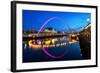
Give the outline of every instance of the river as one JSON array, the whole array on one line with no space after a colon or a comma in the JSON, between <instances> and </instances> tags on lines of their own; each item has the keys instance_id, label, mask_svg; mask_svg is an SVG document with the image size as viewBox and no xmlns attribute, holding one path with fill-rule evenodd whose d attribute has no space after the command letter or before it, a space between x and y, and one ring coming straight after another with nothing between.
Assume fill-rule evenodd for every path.
<instances>
[{"instance_id":1,"label":"river","mask_svg":"<svg viewBox=\"0 0 100 73\"><path fill-rule=\"evenodd\" d=\"M26 63L31 62L43 62L47 61L45 62L50 61L61 61L76 60L81 60L82 59L80 46L78 41L77 43L76 41L76 43L66 45L66 46L57 47L51 48L46 48L44 49L50 53L50 54L54 56L58 56L63 53L65 53L63 54L65 55L60 58L53 58L47 55L46 56L46 52L45 54L44 51L40 49L41 50L37 50L30 48L28 48L24 43L23 48L23 61L24 63L28 62Z\"/></svg>"}]
</instances>

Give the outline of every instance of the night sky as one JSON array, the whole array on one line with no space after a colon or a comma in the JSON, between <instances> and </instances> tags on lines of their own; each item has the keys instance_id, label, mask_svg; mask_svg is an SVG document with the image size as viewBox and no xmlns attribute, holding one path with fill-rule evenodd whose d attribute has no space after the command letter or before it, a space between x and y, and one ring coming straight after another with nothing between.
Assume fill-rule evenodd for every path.
<instances>
[{"instance_id":1,"label":"night sky","mask_svg":"<svg viewBox=\"0 0 100 73\"><path fill-rule=\"evenodd\" d=\"M74 12L59 12L47 11L43 11L29 10L23 10L22 14L22 18L23 22L22 20L23 28L24 31L31 30L39 30L46 21L51 18L56 17L57 17L63 20L63 23L61 20L57 19L56 18L48 22L44 27L44 29L48 27L54 28L55 29L59 31L68 31L70 27L70 29L74 29L77 30L75 29L80 30L77 28L82 27L86 26L90 21L91 23L91 14L90 13L86 13Z\"/></svg>"}]
</instances>

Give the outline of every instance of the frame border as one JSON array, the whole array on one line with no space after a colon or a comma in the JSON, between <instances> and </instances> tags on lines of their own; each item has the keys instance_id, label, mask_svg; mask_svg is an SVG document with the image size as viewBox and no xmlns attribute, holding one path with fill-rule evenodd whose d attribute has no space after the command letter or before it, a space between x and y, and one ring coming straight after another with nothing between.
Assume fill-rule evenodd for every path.
<instances>
[{"instance_id":1,"label":"frame border","mask_svg":"<svg viewBox=\"0 0 100 73\"><path fill-rule=\"evenodd\" d=\"M69 4L65 4L51 3L37 2L33 2L19 1L11 1L11 71L14 72L19 72L32 71L36 71L51 70L66 69L81 68L87 68L94 67L98 67L98 46L97 48L98 44L98 40L97 42L98 38L98 7L97 6L83 5ZM82 66L68 67L56 67L58 68L54 67L52 68L48 68L34 69L29 69L17 70L16 67L16 41L17 43L16 38L16 32L17 34L16 29L16 5L20 3L21 4L31 4L42 5L46 5L61 6L76 7L91 8L95 8L96 10L96 18L95 16L96 20L96 41L95 39L96 43L95 42L96 46L96 56L95 61L96 59L96 64L94 65L88 65Z\"/></svg>"}]
</instances>

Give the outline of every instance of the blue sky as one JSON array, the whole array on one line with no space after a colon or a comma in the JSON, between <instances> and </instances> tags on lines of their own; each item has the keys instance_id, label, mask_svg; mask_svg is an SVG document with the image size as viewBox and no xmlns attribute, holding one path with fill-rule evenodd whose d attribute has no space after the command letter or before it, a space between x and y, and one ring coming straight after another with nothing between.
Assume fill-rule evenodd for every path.
<instances>
[{"instance_id":1,"label":"blue sky","mask_svg":"<svg viewBox=\"0 0 100 73\"><path fill-rule=\"evenodd\" d=\"M91 14L90 13L86 13L72 12L59 12L47 11L43 11L29 10L23 10L22 15L22 19L23 29L24 31L31 30L39 30L44 23L49 19L55 17L61 18L63 21L63 23L61 20L57 19L56 18L50 21L45 25L43 29L48 28L46 27L51 27L59 31L68 31L70 27L70 29L80 30L77 28L81 27L83 27L86 26L90 21L91 23Z\"/></svg>"}]
</instances>

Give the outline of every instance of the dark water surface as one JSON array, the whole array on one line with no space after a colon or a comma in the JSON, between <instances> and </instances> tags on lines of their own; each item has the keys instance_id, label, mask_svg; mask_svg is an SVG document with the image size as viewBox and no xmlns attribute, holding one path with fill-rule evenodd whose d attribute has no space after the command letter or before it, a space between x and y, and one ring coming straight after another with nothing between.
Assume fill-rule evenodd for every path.
<instances>
[{"instance_id":1,"label":"dark water surface","mask_svg":"<svg viewBox=\"0 0 100 73\"><path fill-rule=\"evenodd\" d=\"M64 46L53 48L45 48L49 53L55 56L59 56L60 54L65 53L63 54L65 55L60 58L54 59L56 58L52 58L44 53L40 48L40 50L36 50L26 47L27 48L23 48L23 62L37 62L50 61L62 61L67 60L65 61L70 60L81 60L82 59L81 54L80 45L79 47L79 42L75 43Z\"/></svg>"}]
</instances>

